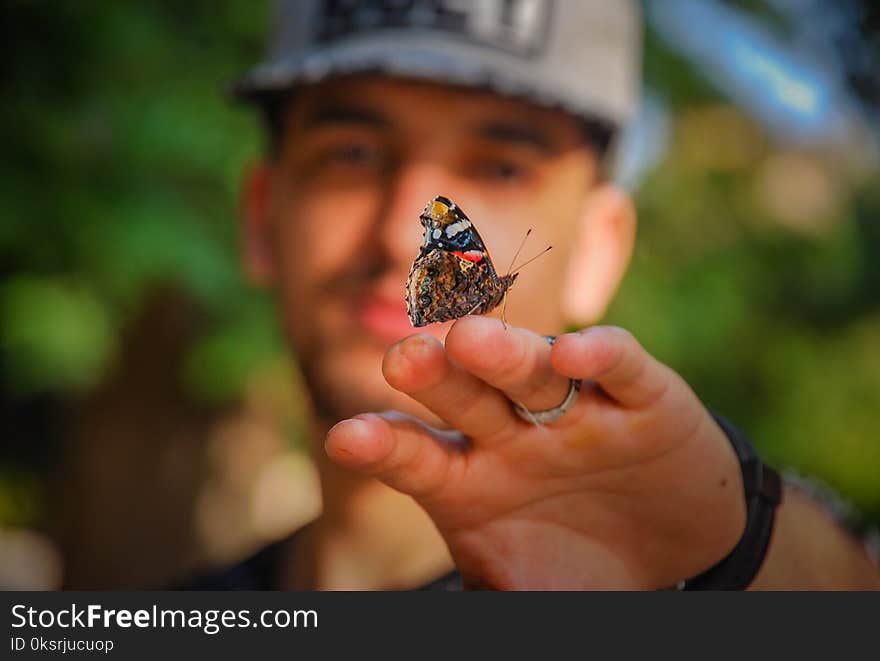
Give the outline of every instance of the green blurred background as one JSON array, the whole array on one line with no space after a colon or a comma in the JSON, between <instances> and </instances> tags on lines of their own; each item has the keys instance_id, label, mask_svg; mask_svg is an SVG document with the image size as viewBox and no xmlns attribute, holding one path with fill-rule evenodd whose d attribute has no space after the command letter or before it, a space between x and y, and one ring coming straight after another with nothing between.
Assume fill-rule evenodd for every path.
<instances>
[{"instance_id":1,"label":"green blurred background","mask_svg":"<svg viewBox=\"0 0 880 661\"><path fill-rule=\"evenodd\" d=\"M44 3L18 0L5 8L0 177L0 404L4 426L0 458L0 555L2 585L113 587L156 585L194 566L230 560L297 527L318 512L314 473L302 453L303 396L276 327L271 299L245 285L237 258L236 196L242 171L262 151L259 126L250 111L227 104L222 88L261 54L268 10L254 2ZM876 150L853 160L848 142L782 139L660 31L650 28L645 53L647 85L663 109L664 149L639 173L640 236L633 265L606 321L630 328L654 354L680 371L704 400L748 430L769 460L824 480L859 507L866 518L880 521L880 179ZM738 2L725 5L785 36L786 26L771 2ZM876 54L876 11L855 2L868 19L858 25L868 53ZM854 84L853 100L875 110L871 86Z\"/></svg>"}]
</instances>

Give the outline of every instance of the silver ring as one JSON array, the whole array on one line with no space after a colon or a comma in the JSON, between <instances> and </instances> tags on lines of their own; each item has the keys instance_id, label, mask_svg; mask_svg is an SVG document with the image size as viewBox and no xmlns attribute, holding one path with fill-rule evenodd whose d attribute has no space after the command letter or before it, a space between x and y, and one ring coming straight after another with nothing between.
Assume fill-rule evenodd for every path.
<instances>
[{"instance_id":1,"label":"silver ring","mask_svg":"<svg viewBox=\"0 0 880 661\"><path fill-rule=\"evenodd\" d=\"M539 411L531 411L519 402L512 402L514 410L519 417L529 423L536 426L542 426L553 422L561 418L575 401L582 385L581 379L570 379L569 391L564 400L559 406L550 409ZM556 336L544 336L548 343L552 345L556 341Z\"/></svg>"}]
</instances>

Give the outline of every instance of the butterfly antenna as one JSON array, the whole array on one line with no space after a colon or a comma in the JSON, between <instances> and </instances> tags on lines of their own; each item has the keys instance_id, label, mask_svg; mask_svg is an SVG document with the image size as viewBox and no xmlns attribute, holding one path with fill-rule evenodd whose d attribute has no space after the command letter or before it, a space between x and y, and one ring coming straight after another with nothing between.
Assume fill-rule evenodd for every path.
<instances>
[{"instance_id":1,"label":"butterfly antenna","mask_svg":"<svg viewBox=\"0 0 880 661\"><path fill-rule=\"evenodd\" d=\"M536 255L515 269L513 265L521 252L529 235L531 234L532 230L531 227L526 233L521 242L511 262L507 275L517 272L525 266L550 250L553 246L548 246L547 248L537 255ZM506 316L506 307L509 288L503 294L501 316L505 330L507 329Z\"/></svg>"},{"instance_id":2,"label":"butterfly antenna","mask_svg":"<svg viewBox=\"0 0 880 661\"><path fill-rule=\"evenodd\" d=\"M515 273L518 272L525 266L529 264L537 259L552 249L552 246L548 246L548 247L522 264L515 268L510 269Z\"/></svg>"},{"instance_id":3,"label":"butterfly antenna","mask_svg":"<svg viewBox=\"0 0 880 661\"><path fill-rule=\"evenodd\" d=\"M512 271L513 265L521 252L528 237L532 233L531 227L526 233L512 259L507 274L508 276ZM502 306L501 315L504 328L507 329L506 316L506 310L507 296L509 290L505 290L502 301Z\"/></svg>"},{"instance_id":4,"label":"butterfly antenna","mask_svg":"<svg viewBox=\"0 0 880 661\"><path fill-rule=\"evenodd\" d=\"M513 266L523 247L528 237L532 231L531 227L526 233L521 242L511 261L510 266L507 272L508 276L512 272Z\"/></svg>"}]
</instances>

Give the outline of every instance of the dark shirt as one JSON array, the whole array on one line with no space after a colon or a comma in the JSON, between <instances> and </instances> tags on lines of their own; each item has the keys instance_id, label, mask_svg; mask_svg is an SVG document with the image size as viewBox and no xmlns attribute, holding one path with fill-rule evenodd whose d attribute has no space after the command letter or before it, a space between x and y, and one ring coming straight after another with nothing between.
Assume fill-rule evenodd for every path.
<instances>
[{"instance_id":1,"label":"dark shirt","mask_svg":"<svg viewBox=\"0 0 880 661\"><path fill-rule=\"evenodd\" d=\"M280 590L281 566L286 553L293 547L296 538L295 534L265 547L241 562L232 566L195 574L180 581L173 585L173 590ZM457 571L453 571L423 586L418 590L447 591L459 591L463 589L461 576Z\"/></svg>"}]
</instances>

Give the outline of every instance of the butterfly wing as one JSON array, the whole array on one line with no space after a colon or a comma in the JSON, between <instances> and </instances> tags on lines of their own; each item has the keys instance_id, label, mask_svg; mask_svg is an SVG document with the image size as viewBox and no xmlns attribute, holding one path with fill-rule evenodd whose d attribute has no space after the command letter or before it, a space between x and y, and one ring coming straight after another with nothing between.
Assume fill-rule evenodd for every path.
<instances>
[{"instance_id":1,"label":"butterfly wing","mask_svg":"<svg viewBox=\"0 0 880 661\"><path fill-rule=\"evenodd\" d=\"M449 198L438 197L428 203L420 219L425 229L425 241L409 275L406 291L407 312L413 326L420 327L430 323L447 321L471 314L484 314L497 306L516 276L498 277L481 237L465 214Z\"/></svg>"},{"instance_id":2,"label":"butterfly wing","mask_svg":"<svg viewBox=\"0 0 880 661\"><path fill-rule=\"evenodd\" d=\"M488 251L476 228L460 207L446 197L436 196L426 207L419 219L424 228L424 243L422 247L422 255L432 250L444 250L460 256L467 255L466 259L479 263L478 256L486 261L481 266L493 277L498 278Z\"/></svg>"}]
</instances>

